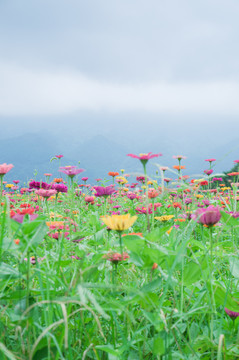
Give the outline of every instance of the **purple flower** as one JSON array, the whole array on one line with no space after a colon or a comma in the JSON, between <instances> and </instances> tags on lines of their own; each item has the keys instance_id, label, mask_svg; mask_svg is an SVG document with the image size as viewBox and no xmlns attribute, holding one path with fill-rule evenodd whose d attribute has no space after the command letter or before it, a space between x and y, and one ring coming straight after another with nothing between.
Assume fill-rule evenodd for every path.
<instances>
[{"instance_id":1,"label":"purple flower","mask_svg":"<svg viewBox=\"0 0 239 360\"><path fill-rule=\"evenodd\" d=\"M110 185L111 186L102 187L104 186L94 186L94 188L96 191L96 193L94 195L98 197L102 196L107 197L112 194L115 193L115 189Z\"/></svg>"},{"instance_id":2,"label":"purple flower","mask_svg":"<svg viewBox=\"0 0 239 360\"><path fill-rule=\"evenodd\" d=\"M66 185L62 184L53 184L52 189L56 190L59 194L59 192L63 193L67 193L68 189Z\"/></svg>"},{"instance_id":3,"label":"purple flower","mask_svg":"<svg viewBox=\"0 0 239 360\"><path fill-rule=\"evenodd\" d=\"M220 207L211 205L206 208L197 209L194 215L193 216L194 220L197 220L197 222L203 224L203 225L212 226L219 222L219 221L221 218Z\"/></svg>"},{"instance_id":4,"label":"purple flower","mask_svg":"<svg viewBox=\"0 0 239 360\"><path fill-rule=\"evenodd\" d=\"M238 218L239 216L239 212L235 212L231 211L230 212L228 211L224 211L229 214L234 218Z\"/></svg>"},{"instance_id":5,"label":"purple flower","mask_svg":"<svg viewBox=\"0 0 239 360\"><path fill-rule=\"evenodd\" d=\"M86 170L82 169L79 169L75 166L64 166L66 167L61 167L59 168L59 172L61 172L67 175L72 178L78 174L82 173L82 172Z\"/></svg>"},{"instance_id":6,"label":"purple flower","mask_svg":"<svg viewBox=\"0 0 239 360\"><path fill-rule=\"evenodd\" d=\"M234 320L239 316L239 312L235 312L230 310L226 308L224 309L228 316L229 315L230 316L232 320Z\"/></svg>"}]
</instances>

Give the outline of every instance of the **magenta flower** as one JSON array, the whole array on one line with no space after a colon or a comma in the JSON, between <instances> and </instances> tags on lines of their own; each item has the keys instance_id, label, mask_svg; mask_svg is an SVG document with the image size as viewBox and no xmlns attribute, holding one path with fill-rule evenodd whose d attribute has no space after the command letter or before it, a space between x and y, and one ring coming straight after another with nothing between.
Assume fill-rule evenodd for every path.
<instances>
[{"instance_id":1,"label":"magenta flower","mask_svg":"<svg viewBox=\"0 0 239 360\"><path fill-rule=\"evenodd\" d=\"M82 169L79 169L75 166L64 166L66 167L61 167L59 168L59 172L65 173L67 175L71 178L72 178L78 174L82 173L82 172L86 170Z\"/></svg>"},{"instance_id":2,"label":"magenta flower","mask_svg":"<svg viewBox=\"0 0 239 360\"><path fill-rule=\"evenodd\" d=\"M13 168L13 165L12 164L8 164L8 165L5 163L4 163L0 165L0 176L3 176Z\"/></svg>"},{"instance_id":3,"label":"magenta flower","mask_svg":"<svg viewBox=\"0 0 239 360\"><path fill-rule=\"evenodd\" d=\"M24 218L26 214L21 214L17 213L15 214L11 217L11 218L17 222L19 223L23 223ZM29 214L29 219L30 221L34 221L38 216L38 214Z\"/></svg>"},{"instance_id":4,"label":"magenta flower","mask_svg":"<svg viewBox=\"0 0 239 360\"><path fill-rule=\"evenodd\" d=\"M57 192L56 190L52 189L47 190L43 189L40 189L35 191L36 194L45 198L48 198L56 194Z\"/></svg>"},{"instance_id":5,"label":"magenta flower","mask_svg":"<svg viewBox=\"0 0 239 360\"><path fill-rule=\"evenodd\" d=\"M83 176L82 181L86 182L88 179L88 177L84 177Z\"/></svg>"},{"instance_id":6,"label":"magenta flower","mask_svg":"<svg viewBox=\"0 0 239 360\"><path fill-rule=\"evenodd\" d=\"M193 215L193 219L196 220L197 220L197 222L210 227L218 223L221 218L220 207L211 205L206 208L201 208L196 210L195 214Z\"/></svg>"},{"instance_id":7,"label":"magenta flower","mask_svg":"<svg viewBox=\"0 0 239 360\"><path fill-rule=\"evenodd\" d=\"M136 198L137 198L137 194L136 194L132 192L128 192L127 195L128 199L133 200Z\"/></svg>"},{"instance_id":8,"label":"magenta flower","mask_svg":"<svg viewBox=\"0 0 239 360\"><path fill-rule=\"evenodd\" d=\"M221 177L219 178L214 177L212 180L213 182L216 181L223 181L223 179Z\"/></svg>"},{"instance_id":9,"label":"magenta flower","mask_svg":"<svg viewBox=\"0 0 239 360\"><path fill-rule=\"evenodd\" d=\"M56 158L61 159L63 156L64 155L55 155Z\"/></svg>"},{"instance_id":10,"label":"magenta flower","mask_svg":"<svg viewBox=\"0 0 239 360\"><path fill-rule=\"evenodd\" d=\"M207 169L209 170L204 170L204 173L208 175L208 176L212 174L213 172L213 170L211 169Z\"/></svg>"},{"instance_id":11,"label":"magenta flower","mask_svg":"<svg viewBox=\"0 0 239 360\"><path fill-rule=\"evenodd\" d=\"M232 320L234 320L239 316L239 312L232 311L226 308L224 309L228 316L229 315L230 316Z\"/></svg>"},{"instance_id":12,"label":"magenta flower","mask_svg":"<svg viewBox=\"0 0 239 360\"><path fill-rule=\"evenodd\" d=\"M111 186L105 186L107 187L99 186L94 186L94 188L96 191L95 196L98 197L102 196L107 197L112 194L115 193L115 189Z\"/></svg>"},{"instance_id":13,"label":"magenta flower","mask_svg":"<svg viewBox=\"0 0 239 360\"><path fill-rule=\"evenodd\" d=\"M234 160L234 163L239 163L239 160Z\"/></svg>"},{"instance_id":14,"label":"magenta flower","mask_svg":"<svg viewBox=\"0 0 239 360\"><path fill-rule=\"evenodd\" d=\"M156 157L162 156L162 154L160 153L156 154L152 154L152 152L150 152L146 154L139 154L139 156L132 154L127 154L127 156L131 156L130 157L139 159L143 165L147 165L146 164L148 161L149 160Z\"/></svg>"},{"instance_id":15,"label":"magenta flower","mask_svg":"<svg viewBox=\"0 0 239 360\"><path fill-rule=\"evenodd\" d=\"M210 162L210 163L216 161L216 159L212 158L210 159L205 159L205 161Z\"/></svg>"},{"instance_id":16,"label":"magenta flower","mask_svg":"<svg viewBox=\"0 0 239 360\"><path fill-rule=\"evenodd\" d=\"M63 193L67 193L68 189L68 187L66 185L62 184L52 184L52 189L56 190L58 194L59 192Z\"/></svg>"}]
</instances>

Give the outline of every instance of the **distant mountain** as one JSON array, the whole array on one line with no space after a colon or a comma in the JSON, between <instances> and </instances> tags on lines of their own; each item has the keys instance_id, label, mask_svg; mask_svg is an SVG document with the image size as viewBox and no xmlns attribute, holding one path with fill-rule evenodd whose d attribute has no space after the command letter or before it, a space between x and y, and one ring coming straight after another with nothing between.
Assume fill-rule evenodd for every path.
<instances>
[{"instance_id":1,"label":"distant mountain","mask_svg":"<svg viewBox=\"0 0 239 360\"><path fill-rule=\"evenodd\" d=\"M163 153L162 157L152 159L148 165L148 171L149 175L155 175L157 168L154 163L170 167L178 162L171 156L181 154L187 156L187 160L183 160L182 164L186 166L185 174L202 174L203 170L207 168L208 164L204 160L210 157L214 157L218 160L215 166L215 173L231 170L233 164L233 160L239 159L239 148L238 141L229 141L227 140L223 143L211 143L209 133L202 137L200 147L195 147L193 138L189 138L187 142L182 143L180 140L180 135L171 137L166 133L161 132L160 136L152 132L152 134L140 139L126 132L125 137L120 140L120 136L112 134L107 136L101 135L94 135L85 137L81 136L79 141L77 141L77 134L73 138L57 134L57 136L47 134L42 132L25 134L14 138L1 139L0 144L0 163L12 163L14 167L5 178L10 182L15 179L19 179L23 182L33 178L36 170L37 173L36 178L39 180L44 179L44 173L51 173L55 176L60 176L58 170L59 162L55 160L50 162L51 158L58 154L63 154L62 162L62 166L69 165L76 165L86 170L82 175L87 176L93 184L96 178L107 178L108 171L118 171L123 168L128 173L142 173L142 167L139 161L126 156L129 152L138 154L144 152ZM165 176L174 177L173 173L167 172Z\"/></svg>"}]
</instances>

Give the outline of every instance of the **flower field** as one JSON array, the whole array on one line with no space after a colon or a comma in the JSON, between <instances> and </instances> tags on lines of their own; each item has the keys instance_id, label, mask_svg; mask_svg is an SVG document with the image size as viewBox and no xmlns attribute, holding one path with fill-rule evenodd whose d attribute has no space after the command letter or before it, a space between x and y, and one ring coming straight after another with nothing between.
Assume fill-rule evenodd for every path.
<instances>
[{"instance_id":1,"label":"flower field","mask_svg":"<svg viewBox=\"0 0 239 360\"><path fill-rule=\"evenodd\" d=\"M90 184L82 169L75 166L62 166L63 155L56 155L59 166L59 178L53 178L51 174L46 174L43 181L31 180L24 188L18 180L8 183L8 172L14 172L13 165L0 164L1 191L0 196L0 359L22 360L61 359L133 360L222 359L233 360L239 358L239 262L238 251L239 237L238 180L239 172L227 173L227 184L222 174L214 174L215 159L205 159L206 168L200 178L193 179L185 174L185 156L175 156L175 164L172 169L155 164L156 176L147 172L148 161L157 162L161 154L127 154L141 164L142 174L125 174L124 170L110 171L104 180L96 179L95 184ZM239 161L235 160L235 167Z\"/></svg>"}]
</instances>

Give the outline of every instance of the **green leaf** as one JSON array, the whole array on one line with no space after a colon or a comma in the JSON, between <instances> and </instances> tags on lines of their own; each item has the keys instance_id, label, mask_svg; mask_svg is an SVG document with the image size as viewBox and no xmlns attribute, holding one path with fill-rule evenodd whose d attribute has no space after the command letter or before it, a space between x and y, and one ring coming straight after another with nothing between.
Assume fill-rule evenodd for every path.
<instances>
[{"instance_id":1,"label":"green leaf","mask_svg":"<svg viewBox=\"0 0 239 360\"><path fill-rule=\"evenodd\" d=\"M105 344L107 345L99 345L95 346L95 348L110 354L118 357L122 352L122 349L121 351L118 349L114 349L113 345L109 344Z\"/></svg>"},{"instance_id":2,"label":"green leaf","mask_svg":"<svg viewBox=\"0 0 239 360\"><path fill-rule=\"evenodd\" d=\"M230 310L232 311L239 312L239 301L238 301L235 299L228 293L226 291L221 285L217 284L215 285L214 286L213 284L215 301L218 306L222 306L226 307Z\"/></svg>"},{"instance_id":3,"label":"green leaf","mask_svg":"<svg viewBox=\"0 0 239 360\"><path fill-rule=\"evenodd\" d=\"M229 257L230 271L235 278L239 278L239 259L235 258L236 257L231 257L230 259Z\"/></svg>"},{"instance_id":4,"label":"green leaf","mask_svg":"<svg viewBox=\"0 0 239 360\"><path fill-rule=\"evenodd\" d=\"M227 226L239 226L239 220L236 218L235 218L229 214L228 214L225 212L221 211L221 219L225 224Z\"/></svg>"},{"instance_id":5,"label":"green leaf","mask_svg":"<svg viewBox=\"0 0 239 360\"><path fill-rule=\"evenodd\" d=\"M204 271L207 267L207 263L205 259L200 261L197 263L193 261L190 262L184 266L183 275L183 284L187 286L192 284L200 280L205 276Z\"/></svg>"},{"instance_id":6,"label":"green leaf","mask_svg":"<svg viewBox=\"0 0 239 360\"><path fill-rule=\"evenodd\" d=\"M3 279L16 279L21 277L21 275L18 271L18 270L3 262L1 263L0 264L0 278Z\"/></svg>"},{"instance_id":7,"label":"green leaf","mask_svg":"<svg viewBox=\"0 0 239 360\"><path fill-rule=\"evenodd\" d=\"M160 355L160 356L164 354L165 352L164 342L162 338L160 336L156 336L155 338L154 336L153 349L153 354L156 355Z\"/></svg>"}]
</instances>

